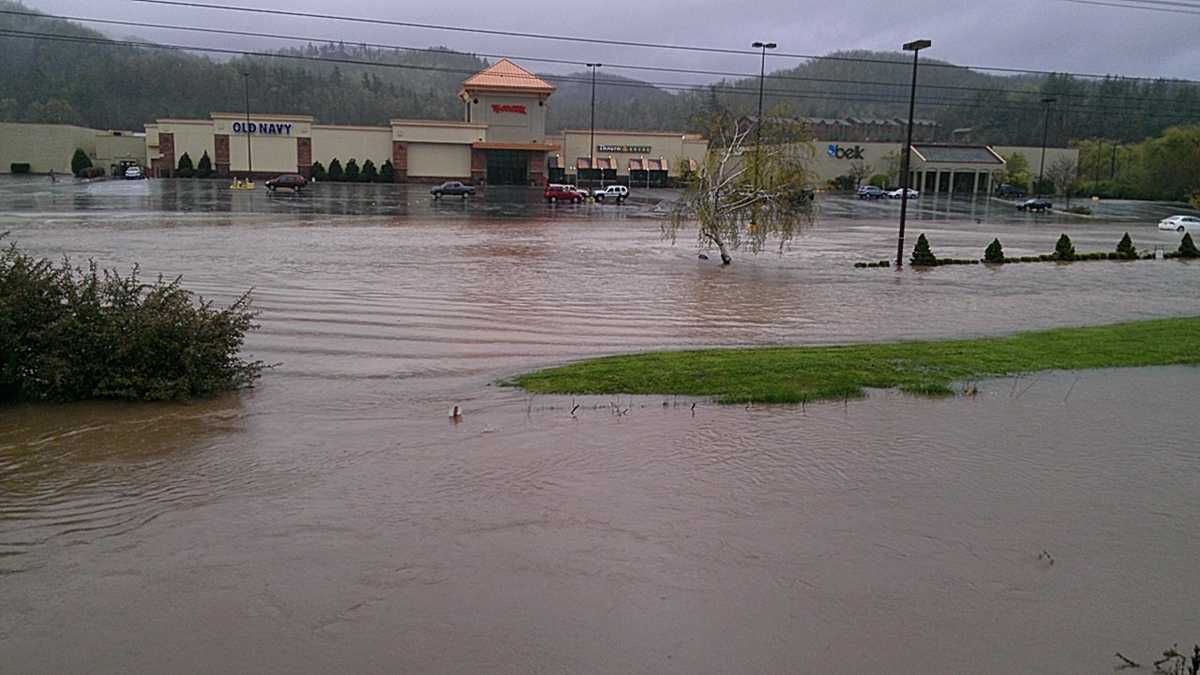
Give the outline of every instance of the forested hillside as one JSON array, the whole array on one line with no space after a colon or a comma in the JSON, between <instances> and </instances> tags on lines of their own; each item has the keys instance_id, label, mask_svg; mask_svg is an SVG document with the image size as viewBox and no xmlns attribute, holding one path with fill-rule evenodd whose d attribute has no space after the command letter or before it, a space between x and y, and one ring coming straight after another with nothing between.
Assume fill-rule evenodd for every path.
<instances>
[{"instance_id":1,"label":"forested hillside","mask_svg":"<svg viewBox=\"0 0 1200 675\"><path fill-rule=\"evenodd\" d=\"M455 95L463 78L487 65L486 59L447 50L385 50L345 44L310 45L275 52L279 57L237 57L226 60L174 50L90 43L112 37L66 21L0 13L0 120L66 122L106 128L137 128L156 117L201 117L213 112L243 109L243 72L250 72L252 110L264 112L311 114L326 123L384 124L392 117L459 119L461 109ZM1200 121L1200 89L1195 85L1169 81L1078 78L1060 75L995 75L923 58L917 115L938 121L945 139L955 129L971 129L962 138L997 144L1040 144L1044 96L1056 96L1050 123L1050 143L1060 145L1074 139L1103 138L1129 143L1160 134L1168 126ZM795 116L840 117L905 117L911 64L906 54L883 52L842 52L772 72L765 84L767 108ZM695 130L695 114L719 107L749 114L757 103L758 79L725 79L698 89L658 88L607 69L597 76L596 123L598 127L655 130ZM591 109L590 73L543 76L560 87L549 110L549 131L589 126ZM73 36L77 42L31 39L12 31ZM644 76L657 82L676 82L681 75L653 73ZM31 11L9 0L0 0L0 11Z\"/></svg>"}]
</instances>

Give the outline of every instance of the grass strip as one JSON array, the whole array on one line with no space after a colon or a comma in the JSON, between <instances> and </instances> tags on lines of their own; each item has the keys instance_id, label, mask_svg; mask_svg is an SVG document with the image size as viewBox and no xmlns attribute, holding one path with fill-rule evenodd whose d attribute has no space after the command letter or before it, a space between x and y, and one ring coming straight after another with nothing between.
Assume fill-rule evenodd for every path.
<instances>
[{"instance_id":1,"label":"grass strip","mask_svg":"<svg viewBox=\"0 0 1200 675\"><path fill-rule=\"evenodd\" d=\"M952 382L1040 371L1200 364L1200 316L1018 333L1010 336L958 340L901 342L836 346L739 348L655 352L599 358L520 375L506 383L535 393L669 395L712 397L722 403L797 403L865 396L865 388L895 388L921 395L952 395Z\"/></svg>"}]
</instances>

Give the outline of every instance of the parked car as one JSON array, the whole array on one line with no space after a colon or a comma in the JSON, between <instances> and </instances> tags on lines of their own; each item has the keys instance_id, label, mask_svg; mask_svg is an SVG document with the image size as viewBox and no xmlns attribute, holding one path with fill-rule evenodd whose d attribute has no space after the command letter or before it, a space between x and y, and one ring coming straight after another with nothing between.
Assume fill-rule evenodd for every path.
<instances>
[{"instance_id":1,"label":"parked car","mask_svg":"<svg viewBox=\"0 0 1200 675\"><path fill-rule=\"evenodd\" d=\"M145 178L144 172L140 166L129 166L124 173L124 179L139 180Z\"/></svg>"},{"instance_id":2,"label":"parked car","mask_svg":"<svg viewBox=\"0 0 1200 675\"><path fill-rule=\"evenodd\" d=\"M581 201L586 201L590 196L587 190L576 186L569 185L568 188L580 197Z\"/></svg>"},{"instance_id":3,"label":"parked car","mask_svg":"<svg viewBox=\"0 0 1200 675\"><path fill-rule=\"evenodd\" d=\"M886 197L887 193L881 188L871 185L863 185L857 191L857 197L860 199L880 199Z\"/></svg>"},{"instance_id":4,"label":"parked car","mask_svg":"<svg viewBox=\"0 0 1200 675\"><path fill-rule=\"evenodd\" d=\"M894 190L887 192L887 196L892 199L900 199L903 195L904 188L899 188ZM920 194L918 190L912 188L908 188L908 198L911 199L918 198Z\"/></svg>"},{"instance_id":5,"label":"parked car","mask_svg":"<svg viewBox=\"0 0 1200 675\"><path fill-rule=\"evenodd\" d=\"M1019 187L1009 184L1001 184L995 191L996 197L1018 199L1025 197L1025 191Z\"/></svg>"},{"instance_id":6,"label":"parked car","mask_svg":"<svg viewBox=\"0 0 1200 675\"><path fill-rule=\"evenodd\" d=\"M610 185L603 189L598 189L593 192L594 199L598 202L602 202L606 200L611 200L621 204L629 195L629 191L626 186L618 185Z\"/></svg>"},{"instance_id":7,"label":"parked car","mask_svg":"<svg viewBox=\"0 0 1200 675\"><path fill-rule=\"evenodd\" d=\"M434 187L430 191L435 199L445 196L460 196L464 199L468 196L476 194L474 186L464 184L458 181L448 181Z\"/></svg>"},{"instance_id":8,"label":"parked car","mask_svg":"<svg viewBox=\"0 0 1200 675\"><path fill-rule=\"evenodd\" d=\"M548 184L544 191L544 197L547 202L552 204L561 201L575 203L580 203L584 200L584 196L579 193L573 186L557 184Z\"/></svg>"},{"instance_id":9,"label":"parked car","mask_svg":"<svg viewBox=\"0 0 1200 675\"><path fill-rule=\"evenodd\" d=\"M1180 215L1176 215L1167 218L1160 221L1157 226L1159 230L1172 230L1177 232L1194 231L1200 231L1200 218L1192 216Z\"/></svg>"},{"instance_id":10,"label":"parked car","mask_svg":"<svg viewBox=\"0 0 1200 675\"><path fill-rule=\"evenodd\" d=\"M290 188L294 192L298 192L307 185L308 181L304 176L297 174L285 174L267 181L265 184L270 191L274 191L278 188Z\"/></svg>"},{"instance_id":11,"label":"parked car","mask_svg":"<svg viewBox=\"0 0 1200 675\"><path fill-rule=\"evenodd\" d=\"M1016 206L1018 211L1039 212L1044 212L1052 210L1053 204L1049 199L1039 197L1026 200Z\"/></svg>"}]
</instances>

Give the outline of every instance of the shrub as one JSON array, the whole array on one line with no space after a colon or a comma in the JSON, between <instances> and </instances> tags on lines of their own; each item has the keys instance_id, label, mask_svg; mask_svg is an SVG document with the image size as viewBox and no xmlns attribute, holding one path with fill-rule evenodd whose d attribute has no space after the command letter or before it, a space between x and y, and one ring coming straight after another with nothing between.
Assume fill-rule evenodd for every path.
<instances>
[{"instance_id":1,"label":"shrub","mask_svg":"<svg viewBox=\"0 0 1200 675\"><path fill-rule=\"evenodd\" d=\"M311 166L310 172L312 180L325 180L327 176L325 168L319 161L314 161Z\"/></svg>"},{"instance_id":2,"label":"shrub","mask_svg":"<svg viewBox=\"0 0 1200 675\"><path fill-rule=\"evenodd\" d=\"M378 182L387 183L392 183L395 179L395 175L394 168L390 160L385 160L385 162L381 165L378 180Z\"/></svg>"},{"instance_id":3,"label":"shrub","mask_svg":"<svg viewBox=\"0 0 1200 675\"><path fill-rule=\"evenodd\" d=\"M375 182L378 178L378 172L372 160L368 159L363 164L361 173L358 179L362 182Z\"/></svg>"},{"instance_id":4,"label":"shrub","mask_svg":"<svg viewBox=\"0 0 1200 675\"><path fill-rule=\"evenodd\" d=\"M238 356L246 333L255 327L248 293L223 310L206 301L192 302L192 294L181 287L178 279L147 284L140 281L136 266L127 277L112 271L99 271L93 262L87 270L24 255L12 244L0 252L0 401L35 400L61 401L104 398L135 400L162 400L201 397L250 385L261 374L262 362L247 362Z\"/></svg>"},{"instance_id":5,"label":"shrub","mask_svg":"<svg viewBox=\"0 0 1200 675\"><path fill-rule=\"evenodd\" d=\"M882 189L888 187L889 177L883 174L877 174L870 177L868 184Z\"/></svg>"},{"instance_id":6,"label":"shrub","mask_svg":"<svg viewBox=\"0 0 1200 675\"><path fill-rule=\"evenodd\" d=\"M360 172L360 168L354 158L352 158L345 164L343 176L345 181L354 182L358 180Z\"/></svg>"},{"instance_id":7,"label":"shrub","mask_svg":"<svg viewBox=\"0 0 1200 675\"><path fill-rule=\"evenodd\" d=\"M1002 246L997 237L985 250L984 260L990 263L1004 263L1004 255Z\"/></svg>"},{"instance_id":8,"label":"shrub","mask_svg":"<svg viewBox=\"0 0 1200 675\"><path fill-rule=\"evenodd\" d=\"M91 159L82 148L77 148L74 153L71 160L71 170L74 175L80 176L84 169L91 168L93 165Z\"/></svg>"},{"instance_id":9,"label":"shrub","mask_svg":"<svg viewBox=\"0 0 1200 675\"><path fill-rule=\"evenodd\" d=\"M328 169L328 179L332 181L339 181L343 180L344 174L342 166L338 159L334 158L331 162Z\"/></svg>"},{"instance_id":10,"label":"shrub","mask_svg":"<svg viewBox=\"0 0 1200 675\"><path fill-rule=\"evenodd\" d=\"M1097 181L1086 181L1079 183L1073 191L1073 196L1092 197L1098 197L1108 199L1137 199L1145 196L1132 186L1112 180L1101 180Z\"/></svg>"},{"instance_id":11,"label":"shrub","mask_svg":"<svg viewBox=\"0 0 1200 675\"><path fill-rule=\"evenodd\" d=\"M1195 258L1200 257L1200 250L1198 250L1190 234L1191 233L1185 233L1181 241L1180 247L1177 252L1180 258Z\"/></svg>"},{"instance_id":12,"label":"shrub","mask_svg":"<svg viewBox=\"0 0 1200 675\"><path fill-rule=\"evenodd\" d=\"M1057 241L1055 248L1054 259L1062 261L1069 261L1075 259L1076 253L1073 245L1069 237L1064 232Z\"/></svg>"},{"instance_id":13,"label":"shrub","mask_svg":"<svg viewBox=\"0 0 1200 675\"><path fill-rule=\"evenodd\" d=\"M1034 179L1033 182L1033 194L1038 195L1052 195L1056 193L1056 188L1053 182L1049 178L1044 178L1040 180Z\"/></svg>"},{"instance_id":14,"label":"shrub","mask_svg":"<svg viewBox=\"0 0 1200 675\"><path fill-rule=\"evenodd\" d=\"M841 175L827 182L832 191L842 191L847 192L852 191L855 189L857 182L854 176L846 175Z\"/></svg>"},{"instance_id":15,"label":"shrub","mask_svg":"<svg viewBox=\"0 0 1200 675\"><path fill-rule=\"evenodd\" d=\"M14 162L10 164L10 172L13 174L29 174L31 171L31 167L30 163L18 162Z\"/></svg>"},{"instance_id":16,"label":"shrub","mask_svg":"<svg viewBox=\"0 0 1200 675\"><path fill-rule=\"evenodd\" d=\"M1117 245L1116 252L1121 259L1134 259L1138 258L1136 249L1133 244L1130 236L1127 231Z\"/></svg>"},{"instance_id":17,"label":"shrub","mask_svg":"<svg viewBox=\"0 0 1200 675\"><path fill-rule=\"evenodd\" d=\"M184 152L180 157L177 163L176 174L181 177L191 177L194 173L194 166L192 160L187 152Z\"/></svg>"},{"instance_id":18,"label":"shrub","mask_svg":"<svg viewBox=\"0 0 1200 675\"><path fill-rule=\"evenodd\" d=\"M207 178L213 175L211 160L206 151L205 150L197 164L195 171L195 175L200 178Z\"/></svg>"},{"instance_id":19,"label":"shrub","mask_svg":"<svg viewBox=\"0 0 1200 675\"><path fill-rule=\"evenodd\" d=\"M77 175L79 177L89 179L93 178L104 177L106 174L105 170L101 167L93 167L95 166L82 169Z\"/></svg>"},{"instance_id":20,"label":"shrub","mask_svg":"<svg viewBox=\"0 0 1200 675\"><path fill-rule=\"evenodd\" d=\"M927 239L923 233L920 233L912 254L910 263L914 266L936 266L938 261L932 252Z\"/></svg>"}]
</instances>

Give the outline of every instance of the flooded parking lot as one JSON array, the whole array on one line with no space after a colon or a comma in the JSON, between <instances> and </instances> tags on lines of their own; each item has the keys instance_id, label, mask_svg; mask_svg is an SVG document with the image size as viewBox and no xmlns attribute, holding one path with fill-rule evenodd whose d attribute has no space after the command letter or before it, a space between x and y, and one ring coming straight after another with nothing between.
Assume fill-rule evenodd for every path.
<instances>
[{"instance_id":1,"label":"flooded parking lot","mask_svg":"<svg viewBox=\"0 0 1200 675\"><path fill-rule=\"evenodd\" d=\"M29 252L182 276L187 286L224 302L253 286L263 326L247 343L253 356L278 364L253 392L185 405L81 404L0 409L0 662L16 671L501 672L1098 672L1111 668L1113 651L1146 657L1200 636L1195 609L1200 598L1200 455L1193 440L1200 372L1187 368L1061 373L986 383L979 397L932 401L879 392L864 400L795 408L697 406L673 400L625 400L630 415L612 416L606 399L587 399L574 417L571 397L530 397L494 383L516 372L597 354L683 346L811 343L992 334L1024 329L1200 313L1200 267L1176 261L941 268L924 272L853 269L852 263L893 256L897 204L822 197L818 220L783 253L739 254L730 268L699 260L690 234L673 246L660 239L655 203L671 193L637 193L629 205L546 206L535 192L491 189L475 200L432 201L423 187L318 185L308 194L233 193L215 182L157 181L50 185L43 181L0 181L0 227ZM1010 203L921 199L909 235L925 232L939 256L975 257L997 235L1011 256L1048 252L1064 230L1081 250L1111 250L1126 230L1142 250L1179 243L1152 225L1173 207L1105 203L1092 218L1018 215ZM467 410L459 425L445 417L456 403Z\"/></svg>"}]
</instances>

